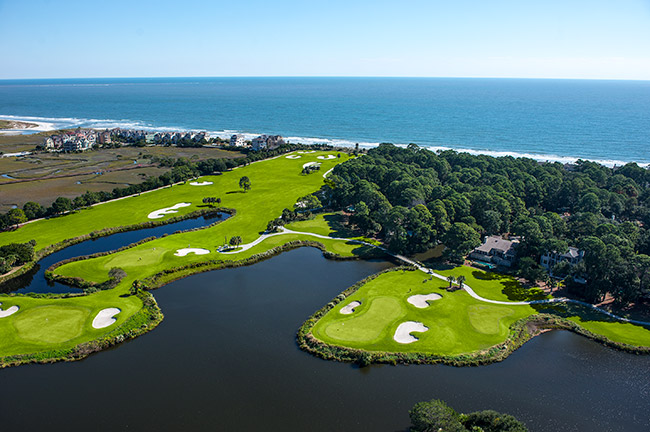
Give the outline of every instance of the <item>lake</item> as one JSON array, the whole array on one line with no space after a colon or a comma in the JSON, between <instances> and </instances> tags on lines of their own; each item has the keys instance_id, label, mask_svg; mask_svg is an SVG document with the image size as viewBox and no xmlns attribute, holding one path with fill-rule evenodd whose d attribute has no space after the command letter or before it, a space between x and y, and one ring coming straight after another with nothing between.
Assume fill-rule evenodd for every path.
<instances>
[{"instance_id":1,"label":"lake","mask_svg":"<svg viewBox=\"0 0 650 432\"><path fill-rule=\"evenodd\" d=\"M550 332L533 339L502 363L472 368L457 368L439 365L361 367L318 359L298 349L294 334L308 316L356 281L393 265L383 261L332 261L324 259L320 251L303 247L250 266L198 274L169 284L153 293L166 317L160 326L148 334L78 362L23 366L0 370L0 387L3 393L0 415L3 430L130 430L401 431L409 426L408 411L415 402L439 397L461 412L486 409L508 412L526 423L532 431L641 431L650 429L650 358L612 350L565 331Z\"/></svg>"}]
</instances>

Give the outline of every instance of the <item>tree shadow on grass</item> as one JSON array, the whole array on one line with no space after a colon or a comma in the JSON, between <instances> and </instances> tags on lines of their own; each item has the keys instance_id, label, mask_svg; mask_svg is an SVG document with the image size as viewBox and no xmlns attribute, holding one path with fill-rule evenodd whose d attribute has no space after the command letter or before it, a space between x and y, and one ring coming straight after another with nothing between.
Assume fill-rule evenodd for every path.
<instances>
[{"instance_id":1,"label":"tree shadow on grass","mask_svg":"<svg viewBox=\"0 0 650 432\"><path fill-rule=\"evenodd\" d=\"M433 270L444 271L451 270L458 267L458 265L454 265L449 263L443 262L435 262L437 263L432 263L434 264L430 266Z\"/></svg>"},{"instance_id":2,"label":"tree shadow on grass","mask_svg":"<svg viewBox=\"0 0 650 432\"><path fill-rule=\"evenodd\" d=\"M246 192L241 190L237 190L235 191L229 191L225 193L227 194L243 193L244 193Z\"/></svg>"},{"instance_id":3,"label":"tree shadow on grass","mask_svg":"<svg viewBox=\"0 0 650 432\"><path fill-rule=\"evenodd\" d=\"M355 256L366 259L370 259L383 258L392 261L392 257L381 250L371 246L365 245L360 245L360 246L352 250L352 254ZM350 242L346 242L346 244L353 245L359 245L356 243Z\"/></svg>"},{"instance_id":4,"label":"tree shadow on grass","mask_svg":"<svg viewBox=\"0 0 650 432\"><path fill-rule=\"evenodd\" d=\"M563 318L579 317L583 321L607 323L627 323L598 311L590 307L573 303L555 303L553 304L542 304L530 305L538 312L551 314ZM637 326L650 331L650 326L633 323L628 323Z\"/></svg>"},{"instance_id":5,"label":"tree shadow on grass","mask_svg":"<svg viewBox=\"0 0 650 432\"><path fill-rule=\"evenodd\" d=\"M335 237L344 238L355 237L363 235L360 231L351 229L345 225L345 217L340 214L331 214L329 215L325 215L324 219L327 223L329 227L332 231L331 236Z\"/></svg>"},{"instance_id":6,"label":"tree shadow on grass","mask_svg":"<svg viewBox=\"0 0 650 432\"><path fill-rule=\"evenodd\" d=\"M510 276L492 272L473 271L472 275L475 279L480 280L495 282L499 283L503 288L502 293L507 296L509 301L526 301L541 300L547 298L546 293L540 289L535 287L526 287Z\"/></svg>"},{"instance_id":7,"label":"tree shadow on grass","mask_svg":"<svg viewBox=\"0 0 650 432\"><path fill-rule=\"evenodd\" d=\"M474 270L473 272L472 270L472 276L477 279L490 281L499 280L509 279L510 277L511 276L504 275L499 273Z\"/></svg>"}]
</instances>

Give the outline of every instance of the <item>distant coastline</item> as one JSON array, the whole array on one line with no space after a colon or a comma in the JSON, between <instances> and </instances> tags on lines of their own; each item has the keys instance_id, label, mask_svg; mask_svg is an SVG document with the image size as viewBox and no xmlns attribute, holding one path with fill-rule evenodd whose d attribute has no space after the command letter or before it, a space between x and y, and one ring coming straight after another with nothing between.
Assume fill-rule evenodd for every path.
<instances>
[{"instance_id":1,"label":"distant coastline","mask_svg":"<svg viewBox=\"0 0 650 432\"><path fill-rule=\"evenodd\" d=\"M24 124L28 123L36 125L33 127L8 130L4 131L0 129L0 134L27 134L65 129L77 128L102 130L116 128L128 128L154 132L197 131L196 127L192 129L185 128L147 125L142 122L132 121L101 119L65 118L4 115L0 114L0 121L7 121ZM553 154L539 154L525 151L515 152L492 150L485 150L448 146L436 146L424 144L420 146L432 151L441 151L452 150L462 153L500 157L510 156L517 158L523 157L543 162L558 162L564 164L574 164L578 159L593 161L608 167L620 166L633 162L643 167L650 167L650 162L613 159L599 159L577 156L565 156ZM289 136L284 139L290 143L297 143L309 145L318 144L326 144L338 147L353 147L358 143L351 140L309 137ZM256 132L233 130L207 130L210 136L224 139L228 139L234 134L241 134L249 141L265 131ZM358 142L359 146L363 148L371 148L379 145L380 141L375 142ZM394 143L395 145L405 147L409 143Z\"/></svg>"}]
</instances>

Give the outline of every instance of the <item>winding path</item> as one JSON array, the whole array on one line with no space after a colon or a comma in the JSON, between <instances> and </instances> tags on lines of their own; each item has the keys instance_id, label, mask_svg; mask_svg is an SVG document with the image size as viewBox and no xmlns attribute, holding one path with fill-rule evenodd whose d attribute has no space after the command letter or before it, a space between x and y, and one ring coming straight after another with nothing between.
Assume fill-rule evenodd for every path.
<instances>
[{"instance_id":1,"label":"winding path","mask_svg":"<svg viewBox=\"0 0 650 432\"><path fill-rule=\"evenodd\" d=\"M387 254L405 263L410 265L427 274L447 282L447 277L439 274L427 267L402 255L394 253L383 247L359 240L346 238L339 238L307 232L302 232L290 230L286 228L279 228L282 230L275 233L263 234L253 242L240 246L237 251L221 252L223 254L234 254L242 252L256 246L267 238L282 235L294 234L299 235L304 235L324 239L350 242L370 246L381 250ZM462 284L462 288L472 297L477 300L487 303L511 306L562 303L572 303L584 306L615 319L622 321L645 326L650 326L650 322L630 319L619 316L589 303L563 297L539 300L513 302L493 300L485 298L479 295L467 284Z\"/></svg>"}]
</instances>

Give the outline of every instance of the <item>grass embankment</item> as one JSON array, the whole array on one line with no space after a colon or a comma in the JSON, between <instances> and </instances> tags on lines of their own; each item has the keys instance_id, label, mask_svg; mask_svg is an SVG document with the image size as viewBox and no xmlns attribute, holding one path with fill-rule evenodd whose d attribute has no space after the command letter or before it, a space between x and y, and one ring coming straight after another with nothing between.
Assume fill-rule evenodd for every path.
<instances>
[{"instance_id":1,"label":"grass embankment","mask_svg":"<svg viewBox=\"0 0 650 432\"><path fill-rule=\"evenodd\" d=\"M615 347L636 352L650 352L650 328L617 321L587 308L573 305L506 305L492 304L474 299L462 290L447 292L448 283L436 278L430 278L422 272L401 270L381 274L347 291L306 322L298 336L302 347L326 358L354 361L364 360L362 354L371 352L373 361L467 364L478 364L501 360L540 330L546 328L565 328ZM481 297L502 301L527 301L548 298L541 290L524 288L511 277L485 272L469 267L457 267L438 271L443 275L465 276L467 282ZM423 332L413 332L418 341L408 344L400 344L393 339L397 326L406 321L422 322L429 330ZM417 308L406 301L411 295L438 293L442 299L429 302L429 306L423 309ZM350 316L342 314L340 309L354 301L361 303ZM417 355L399 355L410 352Z\"/></svg>"},{"instance_id":2,"label":"grass embankment","mask_svg":"<svg viewBox=\"0 0 650 432\"><path fill-rule=\"evenodd\" d=\"M221 206L236 209L236 215L221 223L205 229L169 235L110 255L70 263L57 268L55 274L102 282L108 278L108 269L119 267L126 271L127 275L116 288L82 297L62 298L48 297L0 296L3 309L13 305L20 306L19 312L0 320L0 364L12 363L6 359L18 354L54 352L94 341L111 334L139 313L142 303L137 297L128 296L128 290L134 280L141 280L159 273L182 269L183 275L193 273L188 267L210 261L216 263L213 267L247 259L288 242L300 240L317 240L333 252L353 257L363 246L338 240L323 240L294 235L272 237L252 248L239 254L225 255L216 252L216 248L224 243L224 239L239 235L245 244L254 241L265 229L268 221L279 216L283 208L291 208L298 198L318 190L323 183L322 173L346 159L318 160L317 156L334 152L304 153L300 159L278 158L249 165L218 176L202 177L199 181L214 182L208 186L193 186L188 183L100 205L58 218L31 223L15 231L0 234L0 244L36 240L38 250L64 240L121 225L131 225L147 221L150 212L184 202L192 205L180 208L177 213L164 216L163 220L205 208L202 197L214 196L222 198ZM98 310L115 306L122 310L115 325L102 330L93 330L91 323ZM209 255L174 256L175 251L189 246L211 250ZM321 173L302 175L302 164L313 161L322 163ZM239 180L243 175L251 179L252 189L244 194L239 187ZM153 324L142 322L138 328L152 327L160 318L154 313L150 313ZM36 355L28 358L42 360L61 356ZM36 312L39 308L53 313Z\"/></svg>"}]
</instances>

